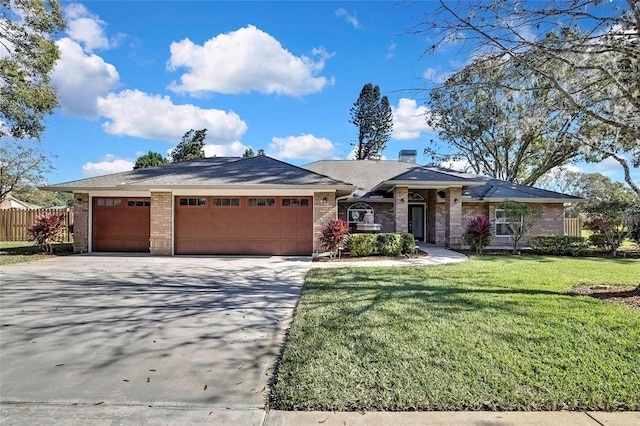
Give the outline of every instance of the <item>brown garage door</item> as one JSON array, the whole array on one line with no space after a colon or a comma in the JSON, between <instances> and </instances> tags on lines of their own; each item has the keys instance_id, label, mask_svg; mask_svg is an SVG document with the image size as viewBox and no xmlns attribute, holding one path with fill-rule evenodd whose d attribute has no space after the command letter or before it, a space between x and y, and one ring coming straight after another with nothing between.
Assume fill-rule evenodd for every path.
<instances>
[{"instance_id":1,"label":"brown garage door","mask_svg":"<svg viewBox=\"0 0 640 426\"><path fill-rule=\"evenodd\" d=\"M149 252L150 226L150 198L102 197L93 197L93 225L92 250L99 252Z\"/></svg>"},{"instance_id":2,"label":"brown garage door","mask_svg":"<svg viewBox=\"0 0 640 426\"><path fill-rule=\"evenodd\" d=\"M200 197L180 196L175 198L175 254L239 254L262 255L311 255L313 246L313 210L311 197Z\"/></svg>"}]
</instances>

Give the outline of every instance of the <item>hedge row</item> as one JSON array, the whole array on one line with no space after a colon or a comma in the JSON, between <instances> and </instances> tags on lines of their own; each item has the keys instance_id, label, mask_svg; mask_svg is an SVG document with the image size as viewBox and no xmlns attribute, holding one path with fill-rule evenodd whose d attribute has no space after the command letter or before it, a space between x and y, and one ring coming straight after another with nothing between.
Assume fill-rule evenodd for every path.
<instances>
[{"instance_id":1,"label":"hedge row","mask_svg":"<svg viewBox=\"0 0 640 426\"><path fill-rule=\"evenodd\" d=\"M385 256L399 256L402 254L414 254L416 245L413 234L407 233L398 234L394 233L382 233L378 234L351 234L349 241L349 252L352 257L358 257L369 256L375 254L379 254Z\"/></svg>"},{"instance_id":2,"label":"hedge row","mask_svg":"<svg viewBox=\"0 0 640 426\"><path fill-rule=\"evenodd\" d=\"M551 235L545 236L543 235L532 238L529 242L536 254L547 255L558 255L583 256L588 252L590 245L589 241L582 237L571 236Z\"/></svg>"}]
</instances>

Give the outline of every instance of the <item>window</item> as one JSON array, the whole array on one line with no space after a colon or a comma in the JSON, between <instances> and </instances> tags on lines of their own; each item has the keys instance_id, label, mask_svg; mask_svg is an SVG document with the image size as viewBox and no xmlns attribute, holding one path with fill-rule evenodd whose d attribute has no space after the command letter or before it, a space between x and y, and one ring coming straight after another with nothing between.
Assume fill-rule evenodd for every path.
<instances>
[{"instance_id":1,"label":"window","mask_svg":"<svg viewBox=\"0 0 640 426\"><path fill-rule=\"evenodd\" d=\"M127 206L132 207L149 207L150 205L150 200L146 199L128 199L127 204Z\"/></svg>"},{"instance_id":2,"label":"window","mask_svg":"<svg viewBox=\"0 0 640 426\"><path fill-rule=\"evenodd\" d=\"M182 206L206 206L207 204L207 199L205 198L197 198L193 197L195 198L180 198L179 201L179 205Z\"/></svg>"},{"instance_id":3,"label":"window","mask_svg":"<svg viewBox=\"0 0 640 426\"><path fill-rule=\"evenodd\" d=\"M239 207L240 205L240 199L238 198L213 198L213 206L218 207Z\"/></svg>"},{"instance_id":4,"label":"window","mask_svg":"<svg viewBox=\"0 0 640 426\"><path fill-rule=\"evenodd\" d=\"M275 206L275 198L249 198L248 201L248 205L251 207L271 207Z\"/></svg>"},{"instance_id":5,"label":"window","mask_svg":"<svg viewBox=\"0 0 640 426\"><path fill-rule=\"evenodd\" d=\"M369 214L373 215L374 211L372 207L366 203L359 202L351 205L347 211L347 221L349 225L357 225L357 223L365 223L365 214Z\"/></svg>"},{"instance_id":6,"label":"window","mask_svg":"<svg viewBox=\"0 0 640 426\"><path fill-rule=\"evenodd\" d=\"M283 198L282 201L282 206L285 207L308 207L309 205L309 200L305 198Z\"/></svg>"},{"instance_id":7,"label":"window","mask_svg":"<svg viewBox=\"0 0 640 426\"><path fill-rule=\"evenodd\" d=\"M117 198L99 198L97 201L97 205L101 207L119 207L121 204L121 199Z\"/></svg>"},{"instance_id":8,"label":"window","mask_svg":"<svg viewBox=\"0 0 640 426\"><path fill-rule=\"evenodd\" d=\"M495 236L509 236L512 234L508 231L511 229L511 225L514 221L514 218L507 217L506 211L500 209L496 209L495 214ZM520 223L522 224L523 219L524 218L520 217Z\"/></svg>"}]
</instances>

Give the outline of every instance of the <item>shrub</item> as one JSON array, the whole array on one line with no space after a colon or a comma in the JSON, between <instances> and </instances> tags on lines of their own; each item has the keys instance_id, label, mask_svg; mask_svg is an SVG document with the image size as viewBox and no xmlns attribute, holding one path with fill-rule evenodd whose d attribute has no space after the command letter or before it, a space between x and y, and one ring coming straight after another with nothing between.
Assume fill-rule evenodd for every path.
<instances>
[{"instance_id":1,"label":"shrub","mask_svg":"<svg viewBox=\"0 0 640 426\"><path fill-rule=\"evenodd\" d=\"M349 237L349 230L347 222L341 219L334 219L322 227L320 241L322 248L333 253L337 251L339 247L345 245Z\"/></svg>"},{"instance_id":2,"label":"shrub","mask_svg":"<svg viewBox=\"0 0 640 426\"><path fill-rule=\"evenodd\" d=\"M410 255L415 254L416 250L416 243L414 235L410 233L400 233L402 249L402 254Z\"/></svg>"},{"instance_id":3,"label":"shrub","mask_svg":"<svg viewBox=\"0 0 640 426\"><path fill-rule=\"evenodd\" d=\"M355 257L359 257L368 256L374 253L376 249L377 245L376 235L372 234L355 234L350 236L349 243L349 251L351 256Z\"/></svg>"},{"instance_id":4,"label":"shrub","mask_svg":"<svg viewBox=\"0 0 640 426\"><path fill-rule=\"evenodd\" d=\"M63 223L64 215L60 215L53 213L46 213L39 217L36 223L27 229L27 237L29 241L33 241L49 254L53 254L53 245L61 240L61 237L63 229Z\"/></svg>"},{"instance_id":5,"label":"shrub","mask_svg":"<svg viewBox=\"0 0 640 426\"><path fill-rule=\"evenodd\" d=\"M584 237L555 235L541 235L530 239L529 241L535 253L545 255L561 255L582 256L588 252L589 247L589 243Z\"/></svg>"},{"instance_id":6,"label":"shrub","mask_svg":"<svg viewBox=\"0 0 640 426\"><path fill-rule=\"evenodd\" d=\"M384 256L399 256L402 252L402 240L400 234L390 233L384 233L380 234L377 234L377 239L378 251Z\"/></svg>"},{"instance_id":7,"label":"shrub","mask_svg":"<svg viewBox=\"0 0 640 426\"><path fill-rule=\"evenodd\" d=\"M611 251L611 247L608 242L606 237L604 234L594 233L588 237L588 240L591 245L603 251Z\"/></svg>"},{"instance_id":8,"label":"shrub","mask_svg":"<svg viewBox=\"0 0 640 426\"><path fill-rule=\"evenodd\" d=\"M471 220L470 220L462 236L464 242L470 246L477 254L481 254L484 248L490 244L492 239L492 227L490 219L485 216L477 216Z\"/></svg>"}]
</instances>

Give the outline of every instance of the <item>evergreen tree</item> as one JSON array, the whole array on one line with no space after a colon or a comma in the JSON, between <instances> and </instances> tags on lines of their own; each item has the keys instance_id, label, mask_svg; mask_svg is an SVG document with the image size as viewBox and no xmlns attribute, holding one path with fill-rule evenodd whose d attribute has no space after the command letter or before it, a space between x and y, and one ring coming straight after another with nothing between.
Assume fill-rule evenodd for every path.
<instances>
[{"instance_id":1,"label":"evergreen tree","mask_svg":"<svg viewBox=\"0 0 640 426\"><path fill-rule=\"evenodd\" d=\"M247 158L254 157L255 155L255 154L252 148L247 148L244 153L242 157Z\"/></svg>"},{"instance_id":2,"label":"evergreen tree","mask_svg":"<svg viewBox=\"0 0 640 426\"><path fill-rule=\"evenodd\" d=\"M380 90L379 86L368 83L363 86L358 99L353 105L350 110L351 117L350 122L358 128L358 140L356 144L356 159L360 160L365 159L379 159L390 137L393 127L392 111L387 96L380 97Z\"/></svg>"},{"instance_id":3,"label":"evergreen tree","mask_svg":"<svg viewBox=\"0 0 640 426\"><path fill-rule=\"evenodd\" d=\"M151 167L168 164L169 162L167 158L163 157L160 153L149 151L148 153L138 157L134 166L133 169L146 168Z\"/></svg>"},{"instance_id":4,"label":"evergreen tree","mask_svg":"<svg viewBox=\"0 0 640 426\"><path fill-rule=\"evenodd\" d=\"M57 105L57 98L55 90L50 84L50 74L60 54L53 38L57 32L65 28L65 24L60 6L57 0L31 0L27 1L9 0L0 0L0 137L9 135L17 139L27 138L39 139L44 128L44 116L50 114Z\"/></svg>"},{"instance_id":5,"label":"evergreen tree","mask_svg":"<svg viewBox=\"0 0 640 426\"><path fill-rule=\"evenodd\" d=\"M181 141L171 153L171 162L178 162L201 158L205 158L204 148L204 144L207 128L199 130L190 130L185 133Z\"/></svg>"}]
</instances>

